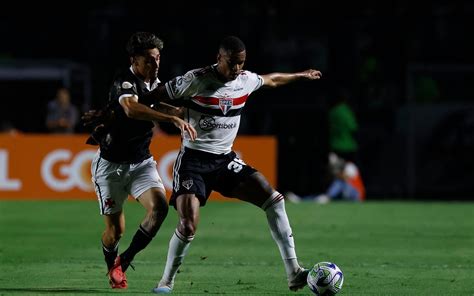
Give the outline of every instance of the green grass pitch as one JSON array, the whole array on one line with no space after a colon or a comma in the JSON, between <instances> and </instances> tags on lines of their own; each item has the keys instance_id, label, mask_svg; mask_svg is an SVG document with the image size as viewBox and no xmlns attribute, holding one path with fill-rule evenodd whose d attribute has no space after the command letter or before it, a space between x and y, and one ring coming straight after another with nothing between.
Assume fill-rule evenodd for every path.
<instances>
[{"instance_id":1,"label":"green grass pitch","mask_svg":"<svg viewBox=\"0 0 474 296\"><path fill-rule=\"evenodd\" d=\"M362 203L336 203L321 205L311 203L287 204L287 210L292 226L299 260L306 268L319 261L334 261L344 272L345 280L340 295L474 295L474 203L369 202ZM150 291L160 277L165 263L168 242L177 222L176 212L172 208L162 228L150 245L134 259L136 270L127 270L129 288L125 291L112 291L108 286L100 241L103 225L96 201L0 201L0 295L151 295ZM270 235L264 214L260 209L248 204L237 202L211 202L201 209L201 221L197 233L175 283L174 295L311 295L308 287L296 293L288 291L283 265L277 248ZM143 208L135 202L128 202L125 206L127 229L121 244L121 252L128 245L143 215Z\"/></svg>"}]
</instances>

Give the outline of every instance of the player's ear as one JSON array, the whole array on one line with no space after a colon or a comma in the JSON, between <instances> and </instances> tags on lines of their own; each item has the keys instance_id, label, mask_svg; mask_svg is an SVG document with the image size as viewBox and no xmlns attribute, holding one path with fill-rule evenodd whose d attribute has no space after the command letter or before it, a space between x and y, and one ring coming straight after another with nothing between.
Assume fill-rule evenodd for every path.
<instances>
[{"instance_id":1,"label":"player's ear","mask_svg":"<svg viewBox=\"0 0 474 296\"><path fill-rule=\"evenodd\" d=\"M130 63L133 65L134 64L136 60L134 56L131 56L130 59Z\"/></svg>"}]
</instances>

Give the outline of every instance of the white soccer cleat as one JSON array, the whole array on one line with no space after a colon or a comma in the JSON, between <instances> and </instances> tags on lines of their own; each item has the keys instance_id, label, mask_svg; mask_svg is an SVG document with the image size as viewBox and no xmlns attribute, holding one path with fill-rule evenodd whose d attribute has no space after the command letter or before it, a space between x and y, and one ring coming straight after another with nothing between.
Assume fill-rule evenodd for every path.
<instances>
[{"instance_id":1,"label":"white soccer cleat","mask_svg":"<svg viewBox=\"0 0 474 296\"><path fill-rule=\"evenodd\" d=\"M308 269L300 268L293 278L288 280L288 286L291 291L296 291L303 288L307 285L307 280L308 274L310 270Z\"/></svg>"},{"instance_id":2,"label":"white soccer cleat","mask_svg":"<svg viewBox=\"0 0 474 296\"><path fill-rule=\"evenodd\" d=\"M172 292L173 287L173 283L165 283L164 281L160 281L156 287L152 289L152 292L156 294L171 294Z\"/></svg>"}]
</instances>

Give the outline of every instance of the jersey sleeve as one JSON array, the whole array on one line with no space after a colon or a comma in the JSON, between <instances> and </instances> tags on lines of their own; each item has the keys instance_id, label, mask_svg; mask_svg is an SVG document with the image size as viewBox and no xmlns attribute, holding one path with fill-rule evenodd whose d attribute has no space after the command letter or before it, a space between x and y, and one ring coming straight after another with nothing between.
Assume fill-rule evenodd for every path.
<instances>
[{"instance_id":1,"label":"jersey sleeve","mask_svg":"<svg viewBox=\"0 0 474 296\"><path fill-rule=\"evenodd\" d=\"M191 97L197 94L200 88L199 77L195 75L195 71L190 71L182 76L178 76L164 84L166 88L168 94L171 99L176 99L188 97Z\"/></svg>"},{"instance_id":2,"label":"jersey sleeve","mask_svg":"<svg viewBox=\"0 0 474 296\"><path fill-rule=\"evenodd\" d=\"M246 74L247 79L246 83L248 90L249 93L253 92L259 89L263 84L263 78L259 75L255 73L249 71L245 71L245 76Z\"/></svg>"},{"instance_id":3,"label":"jersey sleeve","mask_svg":"<svg viewBox=\"0 0 474 296\"><path fill-rule=\"evenodd\" d=\"M119 101L123 98L129 96L138 96L137 86L135 82L131 79L126 77L127 76L120 76L115 79L110 92L110 100L115 100Z\"/></svg>"}]
</instances>

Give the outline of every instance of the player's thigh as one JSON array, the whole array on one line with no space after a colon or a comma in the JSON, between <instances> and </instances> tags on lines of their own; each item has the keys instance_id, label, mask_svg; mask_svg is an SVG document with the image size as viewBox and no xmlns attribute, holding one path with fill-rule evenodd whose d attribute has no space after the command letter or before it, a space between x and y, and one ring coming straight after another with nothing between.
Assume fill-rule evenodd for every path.
<instances>
[{"instance_id":1,"label":"player's thigh","mask_svg":"<svg viewBox=\"0 0 474 296\"><path fill-rule=\"evenodd\" d=\"M136 199L146 199L150 202L157 201L157 200L165 197L165 189L161 178L158 173L156 166L156 162L151 157L138 165L130 168L130 177L128 189L130 194Z\"/></svg>"},{"instance_id":2,"label":"player's thigh","mask_svg":"<svg viewBox=\"0 0 474 296\"><path fill-rule=\"evenodd\" d=\"M274 191L264 176L255 169L236 156L234 152L233 156L227 164L221 168L218 174L216 185L214 189L227 197L236 198L260 206L267 200Z\"/></svg>"},{"instance_id":3,"label":"player's thigh","mask_svg":"<svg viewBox=\"0 0 474 296\"><path fill-rule=\"evenodd\" d=\"M147 190L140 195L137 199L147 211L151 211L155 209L158 210L165 210L166 207L167 209L167 204L165 192L166 191L162 188L154 187Z\"/></svg>"},{"instance_id":4,"label":"player's thigh","mask_svg":"<svg viewBox=\"0 0 474 296\"><path fill-rule=\"evenodd\" d=\"M109 162L97 155L93 160L91 168L92 178L92 182L94 183L94 187L99 203L101 215L109 215L121 212L123 207L123 203L128 198L128 193L123 185L126 181L124 176L120 172L120 165Z\"/></svg>"},{"instance_id":5,"label":"player's thigh","mask_svg":"<svg viewBox=\"0 0 474 296\"><path fill-rule=\"evenodd\" d=\"M176 199L183 195L193 195L199 199L201 206L205 205L211 191L212 187L210 183L212 183L212 172L220 167L214 167L215 156L211 156L211 154L190 149L180 150L173 169L173 191L170 200L170 204L176 208Z\"/></svg>"},{"instance_id":6,"label":"player's thigh","mask_svg":"<svg viewBox=\"0 0 474 296\"><path fill-rule=\"evenodd\" d=\"M244 201L249 202L259 207L263 205L266 200L270 197L274 190L265 177L261 173L257 171L242 180L238 185L234 187L230 194L230 197L237 198Z\"/></svg>"},{"instance_id":7,"label":"player's thigh","mask_svg":"<svg viewBox=\"0 0 474 296\"><path fill-rule=\"evenodd\" d=\"M210 187L201 174L189 171L179 171L175 173L173 191L170 200L170 205L174 206L177 210L177 201L178 197L185 196L193 196L199 200L201 207L205 205L210 194Z\"/></svg>"}]
</instances>

